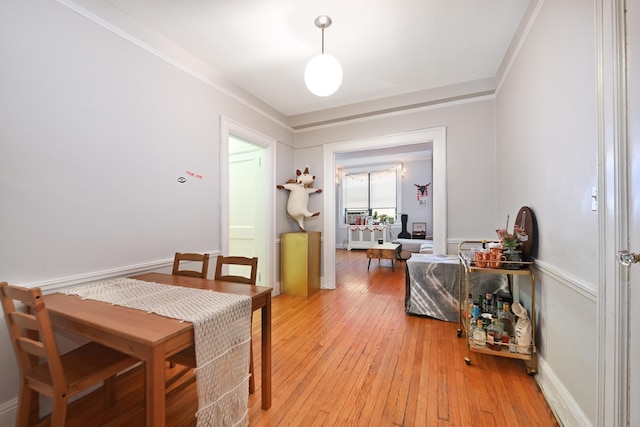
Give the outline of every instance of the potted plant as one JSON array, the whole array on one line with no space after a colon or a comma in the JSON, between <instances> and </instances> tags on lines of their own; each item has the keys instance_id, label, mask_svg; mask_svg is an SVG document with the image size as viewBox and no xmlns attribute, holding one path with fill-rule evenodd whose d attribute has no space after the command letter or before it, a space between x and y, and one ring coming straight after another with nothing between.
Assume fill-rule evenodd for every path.
<instances>
[{"instance_id":1,"label":"potted plant","mask_svg":"<svg viewBox=\"0 0 640 427\"><path fill-rule=\"evenodd\" d=\"M514 226L514 233L508 233L508 216L507 218L507 227L498 229L496 231L499 241L504 250L504 254L507 262L504 268L511 269L518 269L522 266L517 262L522 261L522 251L517 249L521 243L528 240L528 236L523 228L517 225Z\"/></svg>"}]
</instances>

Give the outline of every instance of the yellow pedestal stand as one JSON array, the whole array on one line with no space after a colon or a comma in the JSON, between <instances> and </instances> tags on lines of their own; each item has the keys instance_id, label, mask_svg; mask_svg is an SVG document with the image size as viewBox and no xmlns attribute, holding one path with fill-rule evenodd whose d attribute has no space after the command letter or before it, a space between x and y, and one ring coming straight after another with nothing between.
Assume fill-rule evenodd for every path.
<instances>
[{"instance_id":1,"label":"yellow pedestal stand","mask_svg":"<svg viewBox=\"0 0 640 427\"><path fill-rule=\"evenodd\" d=\"M309 296L320 289L320 255L321 251L320 238L320 232L296 232L294 233L285 233L281 234L281 257L280 261L281 269L280 275L281 281L281 292L288 295L305 296Z\"/></svg>"}]
</instances>

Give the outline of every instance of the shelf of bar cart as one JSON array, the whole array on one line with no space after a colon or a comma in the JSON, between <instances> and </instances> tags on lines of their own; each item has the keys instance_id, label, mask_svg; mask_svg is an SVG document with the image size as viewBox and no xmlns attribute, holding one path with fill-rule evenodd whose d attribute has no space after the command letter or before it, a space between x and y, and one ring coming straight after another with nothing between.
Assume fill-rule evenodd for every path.
<instances>
[{"instance_id":1,"label":"shelf of bar cart","mask_svg":"<svg viewBox=\"0 0 640 427\"><path fill-rule=\"evenodd\" d=\"M501 261L502 268L481 267L477 266L475 260L470 257L471 249L479 247L484 241L476 241L469 240L460 242L458 249L458 254L460 262L459 287L459 322L458 337L466 336L467 354L464 360L467 364L471 364L470 352L473 352L501 357L524 360L526 365L526 372L530 375L537 373L537 358L535 342L535 312L535 278L531 267L534 261ZM468 332L469 328L468 320L463 314L463 300L462 295L468 295L470 274L504 274L508 276L509 290L513 296L513 276L529 276L531 281L531 311L530 315L532 339L530 345L520 345L509 343L494 343L495 347L499 345L500 350L496 350L486 347L473 346L470 342ZM515 352L510 351L515 347Z\"/></svg>"}]
</instances>

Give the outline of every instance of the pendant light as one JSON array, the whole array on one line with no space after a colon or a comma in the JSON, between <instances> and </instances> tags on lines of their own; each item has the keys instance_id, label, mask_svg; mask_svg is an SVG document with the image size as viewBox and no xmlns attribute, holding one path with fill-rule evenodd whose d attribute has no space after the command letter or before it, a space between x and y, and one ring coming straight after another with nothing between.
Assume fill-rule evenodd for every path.
<instances>
[{"instance_id":1,"label":"pendant light","mask_svg":"<svg viewBox=\"0 0 640 427\"><path fill-rule=\"evenodd\" d=\"M324 53L324 29L330 26L332 22L331 18L325 15L321 15L314 20L315 25L322 30L322 49L321 53L313 57L308 63L305 69L304 77L307 88L315 95L323 97L331 95L340 87L342 80L342 69L340 64L336 58L330 55Z\"/></svg>"}]
</instances>

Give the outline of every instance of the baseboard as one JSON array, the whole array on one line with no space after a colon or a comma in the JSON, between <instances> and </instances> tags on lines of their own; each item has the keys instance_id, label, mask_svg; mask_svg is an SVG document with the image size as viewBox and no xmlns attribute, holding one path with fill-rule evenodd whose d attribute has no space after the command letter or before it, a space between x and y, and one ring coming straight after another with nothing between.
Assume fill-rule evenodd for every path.
<instances>
[{"instance_id":1,"label":"baseboard","mask_svg":"<svg viewBox=\"0 0 640 427\"><path fill-rule=\"evenodd\" d=\"M538 357L538 372L535 378L556 418L561 426L576 426L593 427L593 425L578 405L550 367L543 358Z\"/></svg>"},{"instance_id":2,"label":"baseboard","mask_svg":"<svg viewBox=\"0 0 640 427\"><path fill-rule=\"evenodd\" d=\"M16 416L17 412L17 398L14 398L4 403L0 403L0 426L11 426L15 425Z\"/></svg>"}]
</instances>

